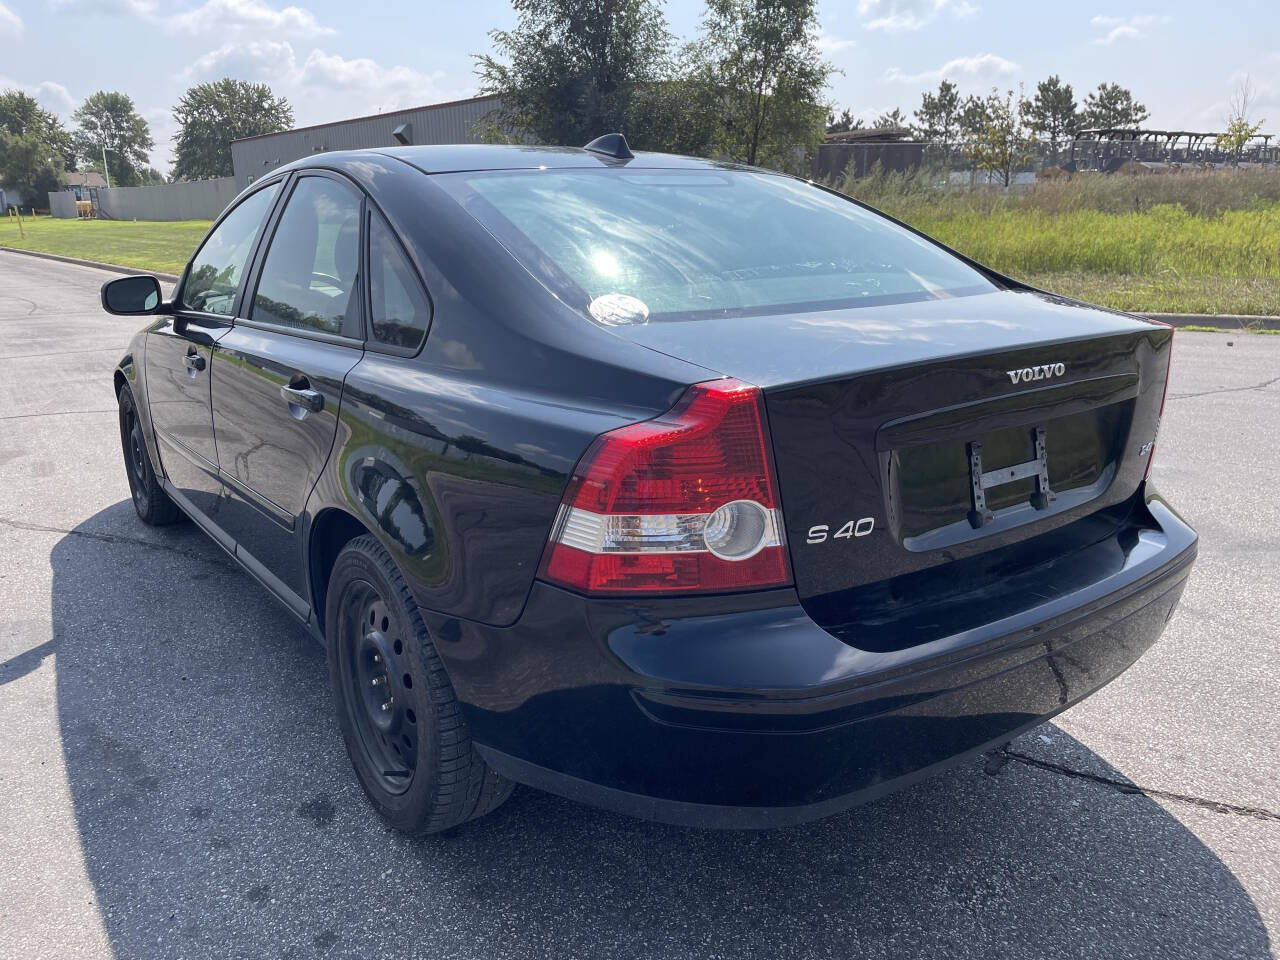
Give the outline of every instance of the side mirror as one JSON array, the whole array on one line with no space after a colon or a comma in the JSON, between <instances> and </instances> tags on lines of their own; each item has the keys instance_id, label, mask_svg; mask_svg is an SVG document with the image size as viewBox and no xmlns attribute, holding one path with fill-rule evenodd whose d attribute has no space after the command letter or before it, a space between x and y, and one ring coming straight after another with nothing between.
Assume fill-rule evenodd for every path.
<instances>
[{"instance_id":1,"label":"side mirror","mask_svg":"<svg viewBox=\"0 0 1280 960\"><path fill-rule=\"evenodd\" d=\"M127 276L107 281L101 288L101 302L103 309L112 314L121 315L142 315L156 313L162 301L160 282L153 276Z\"/></svg>"}]
</instances>

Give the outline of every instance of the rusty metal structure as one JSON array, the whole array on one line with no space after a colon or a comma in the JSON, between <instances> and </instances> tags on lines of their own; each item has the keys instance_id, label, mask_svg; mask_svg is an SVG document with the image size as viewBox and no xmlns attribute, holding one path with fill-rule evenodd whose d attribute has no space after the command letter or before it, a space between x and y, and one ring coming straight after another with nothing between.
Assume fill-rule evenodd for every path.
<instances>
[{"instance_id":1,"label":"rusty metal structure","mask_svg":"<svg viewBox=\"0 0 1280 960\"><path fill-rule=\"evenodd\" d=\"M1092 171L1112 173L1124 170L1158 173L1186 168L1195 169L1234 168L1280 165L1280 141L1272 145L1273 134L1261 134L1249 140L1237 154L1218 145L1219 133L1178 130L1152 130L1137 128L1105 128L1081 130L1061 154L1064 158L1061 166L1068 171Z\"/></svg>"}]
</instances>

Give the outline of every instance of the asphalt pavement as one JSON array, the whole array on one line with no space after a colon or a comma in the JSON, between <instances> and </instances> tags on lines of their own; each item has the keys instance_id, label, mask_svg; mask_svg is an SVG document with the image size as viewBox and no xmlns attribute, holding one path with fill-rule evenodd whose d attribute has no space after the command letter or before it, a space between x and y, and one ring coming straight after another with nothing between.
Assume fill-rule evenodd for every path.
<instances>
[{"instance_id":1,"label":"asphalt pavement","mask_svg":"<svg viewBox=\"0 0 1280 960\"><path fill-rule=\"evenodd\" d=\"M880 801L818 823L765 833L679 830L606 813L522 787L495 815L445 836L412 843L388 831L369 809L351 773L332 713L322 650L190 523L153 531L134 516L122 463L110 373L140 322L103 315L96 297L104 272L0 252L0 958L93 957L789 958L794 957L1271 957L1280 941L1280 629L1280 512L1271 481L1280 473L1280 336L1179 333L1153 479L1202 535L1200 557L1182 604L1160 643L1105 690L1015 742L997 773L976 762Z\"/></svg>"}]
</instances>

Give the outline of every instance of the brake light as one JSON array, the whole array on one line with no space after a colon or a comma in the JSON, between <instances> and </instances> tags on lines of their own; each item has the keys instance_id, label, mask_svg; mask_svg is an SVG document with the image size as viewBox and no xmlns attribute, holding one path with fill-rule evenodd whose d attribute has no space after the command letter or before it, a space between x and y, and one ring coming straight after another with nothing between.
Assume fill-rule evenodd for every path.
<instances>
[{"instance_id":1,"label":"brake light","mask_svg":"<svg viewBox=\"0 0 1280 960\"><path fill-rule=\"evenodd\" d=\"M1159 413L1157 418L1155 432L1150 443L1146 466L1144 472L1144 482L1149 476L1155 453L1159 430L1163 419L1163 415L1171 372L1174 327L1170 324L1166 324L1160 321L1151 321L1168 327L1170 331L1166 377L1163 389Z\"/></svg>"},{"instance_id":2,"label":"brake light","mask_svg":"<svg viewBox=\"0 0 1280 960\"><path fill-rule=\"evenodd\" d=\"M539 572L544 579L585 593L626 594L641 592L724 592L779 586L791 583L761 390L730 378L691 386L672 410L655 419L626 426L598 436L581 459L564 495Z\"/></svg>"}]
</instances>

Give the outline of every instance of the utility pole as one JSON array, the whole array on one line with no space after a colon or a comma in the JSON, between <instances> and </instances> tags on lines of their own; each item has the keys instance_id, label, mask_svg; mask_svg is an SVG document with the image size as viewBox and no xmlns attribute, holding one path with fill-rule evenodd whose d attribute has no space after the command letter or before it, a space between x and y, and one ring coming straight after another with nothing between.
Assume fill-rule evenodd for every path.
<instances>
[{"instance_id":1,"label":"utility pole","mask_svg":"<svg viewBox=\"0 0 1280 960\"><path fill-rule=\"evenodd\" d=\"M106 182L106 188L110 190L110 185L109 170L107 166L107 162L106 155L107 151L104 144L102 147L102 156L104 168L104 175Z\"/></svg>"}]
</instances>

